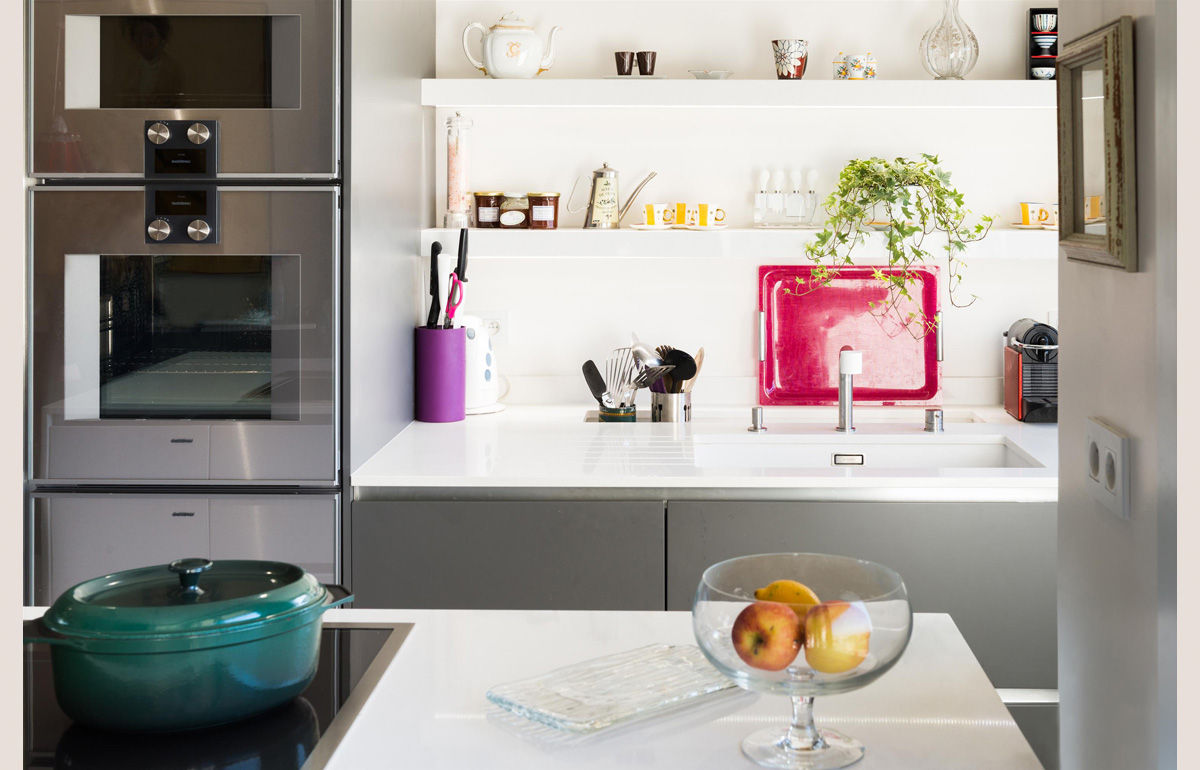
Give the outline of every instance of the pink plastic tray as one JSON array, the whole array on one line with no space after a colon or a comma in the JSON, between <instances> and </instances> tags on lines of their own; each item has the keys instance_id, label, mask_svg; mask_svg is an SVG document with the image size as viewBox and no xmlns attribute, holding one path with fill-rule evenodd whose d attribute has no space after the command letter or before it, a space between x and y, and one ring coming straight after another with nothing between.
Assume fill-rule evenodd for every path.
<instances>
[{"instance_id":1,"label":"pink plastic tray","mask_svg":"<svg viewBox=\"0 0 1200 770\"><path fill-rule=\"evenodd\" d=\"M804 294L814 267L794 266L759 266L759 310L765 313L765 359L759 363L759 402L764 405L820 405L837 404L838 354L846 346L863 353L863 373L855 377L854 403L879 405L928 403L938 397L940 381L936 331L917 338L893 318L882 319L872 314L869 302L886 300L886 288L872 276L877 267L840 268L830 284ZM897 308L902 314L919 306L930 319L938 313L937 267L917 269L921 285L911 290L914 304ZM885 274L901 272L885 268Z\"/></svg>"}]
</instances>

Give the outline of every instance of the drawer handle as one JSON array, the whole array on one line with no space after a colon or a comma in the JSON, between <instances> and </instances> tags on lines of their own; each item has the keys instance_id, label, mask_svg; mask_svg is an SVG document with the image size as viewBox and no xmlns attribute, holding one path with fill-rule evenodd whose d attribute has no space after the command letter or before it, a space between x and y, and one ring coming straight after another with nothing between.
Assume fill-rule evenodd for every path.
<instances>
[{"instance_id":1,"label":"drawer handle","mask_svg":"<svg viewBox=\"0 0 1200 770\"><path fill-rule=\"evenodd\" d=\"M172 438L169 443L176 444L190 444L194 442L194 439L190 438Z\"/></svg>"},{"instance_id":2,"label":"drawer handle","mask_svg":"<svg viewBox=\"0 0 1200 770\"><path fill-rule=\"evenodd\" d=\"M833 466L860 466L864 465L864 455L860 454L843 454L835 453L832 457Z\"/></svg>"},{"instance_id":3,"label":"drawer handle","mask_svg":"<svg viewBox=\"0 0 1200 770\"><path fill-rule=\"evenodd\" d=\"M170 514L174 517L194 517L196 513L189 511L175 511Z\"/></svg>"}]
</instances>

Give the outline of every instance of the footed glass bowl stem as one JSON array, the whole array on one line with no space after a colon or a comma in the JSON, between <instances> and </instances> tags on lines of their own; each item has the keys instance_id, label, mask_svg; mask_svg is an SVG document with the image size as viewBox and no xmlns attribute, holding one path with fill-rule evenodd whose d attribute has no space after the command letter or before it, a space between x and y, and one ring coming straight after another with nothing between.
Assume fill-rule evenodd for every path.
<instances>
[{"instance_id":1,"label":"footed glass bowl stem","mask_svg":"<svg viewBox=\"0 0 1200 770\"><path fill-rule=\"evenodd\" d=\"M787 742L789 747L798 751L807 751L822 750L826 748L825 742L815 725L813 714L814 698L809 696L793 696L791 700L793 714L792 721L787 733Z\"/></svg>"}]
</instances>

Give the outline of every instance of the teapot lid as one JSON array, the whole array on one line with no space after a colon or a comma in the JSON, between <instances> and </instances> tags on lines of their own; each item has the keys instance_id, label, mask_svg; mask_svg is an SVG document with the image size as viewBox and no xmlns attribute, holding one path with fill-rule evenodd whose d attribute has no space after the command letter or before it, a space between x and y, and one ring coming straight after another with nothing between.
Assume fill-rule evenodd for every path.
<instances>
[{"instance_id":1,"label":"teapot lid","mask_svg":"<svg viewBox=\"0 0 1200 770\"><path fill-rule=\"evenodd\" d=\"M604 161L602 167L593 171L593 176L603 176L608 177L617 175L617 170L611 167Z\"/></svg>"},{"instance_id":2,"label":"teapot lid","mask_svg":"<svg viewBox=\"0 0 1200 770\"><path fill-rule=\"evenodd\" d=\"M520 29L533 30L532 26L516 11L509 11L503 15L497 23L490 28L492 29Z\"/></svg>"}]
</instances>

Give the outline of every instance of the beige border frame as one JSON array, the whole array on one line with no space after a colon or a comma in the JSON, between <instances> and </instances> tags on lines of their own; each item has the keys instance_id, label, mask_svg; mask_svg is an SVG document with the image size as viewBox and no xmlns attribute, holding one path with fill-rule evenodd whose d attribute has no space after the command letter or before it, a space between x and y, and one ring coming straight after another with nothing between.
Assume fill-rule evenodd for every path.
<instances>
[{"instance_id":1,"label":"beige border frame","mask_svg":"<svg viewBox=\"0 0 1200 770\"><path fill-rule=\"evenodd\" d=\"M1137 235L1134 52L1133 18L1124 16L1113 23L1066 44L1057 61L1059 193L1060 227L1059 242L1068 259L1092 263L1134 272L1138 270ZM1076 171L1081 165L1081 125L1075 109L1079 87L1079 72L1082 66L1098 60L1104 63L1103 83L1105 100L1104 125L1105 162L1106 235L1086 234L1082 226L1082 199L1076 189Z\"/></svg>"}]
</instances>

